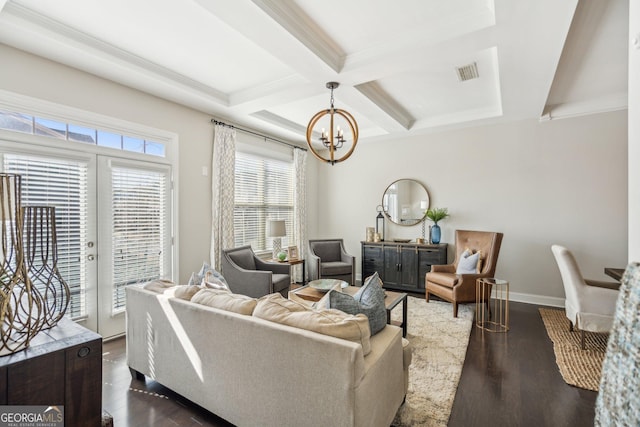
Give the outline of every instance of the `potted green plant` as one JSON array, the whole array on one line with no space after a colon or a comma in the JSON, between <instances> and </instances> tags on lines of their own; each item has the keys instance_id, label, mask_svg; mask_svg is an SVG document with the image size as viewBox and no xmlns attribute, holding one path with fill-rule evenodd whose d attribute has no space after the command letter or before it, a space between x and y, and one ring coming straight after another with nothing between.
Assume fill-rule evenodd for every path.
<instances>
[{"instance_id":1,"label":"potted green plant","mask_svg":"<svg viewBox=\"0 0 640 427\"><path fill-rule=\"evenodd\" d=\"M449 215L447 208L431 208L427 210L426 215L427 218L435 224L430 229L431 242L435 244L440 243L441 235L441 230L438 222L448 217Z\"/></svg>"}]
</instances>

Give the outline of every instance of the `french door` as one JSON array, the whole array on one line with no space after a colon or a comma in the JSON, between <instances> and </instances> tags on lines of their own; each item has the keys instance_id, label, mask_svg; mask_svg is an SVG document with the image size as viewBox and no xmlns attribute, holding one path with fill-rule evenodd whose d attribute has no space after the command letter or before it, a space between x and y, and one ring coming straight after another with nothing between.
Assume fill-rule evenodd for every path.
<instances>
[{"instance_id":1,"label":"french door","mask_svg":"<svg viewBox=\"0 0 640 427\"><path fill-rule=\"evenodd\" d=\"M3 172L22 175L22 205L47 205L56 207L56 217L58 256L58 270L71 289L71 301L67 312L68 316L106 338L125 333L124 306L124 287L129 284L142 282L158 278L172 278L171 197L171 168L167 165L86 153L0 141L1 168Z\"/></svg>"}]
</instances>

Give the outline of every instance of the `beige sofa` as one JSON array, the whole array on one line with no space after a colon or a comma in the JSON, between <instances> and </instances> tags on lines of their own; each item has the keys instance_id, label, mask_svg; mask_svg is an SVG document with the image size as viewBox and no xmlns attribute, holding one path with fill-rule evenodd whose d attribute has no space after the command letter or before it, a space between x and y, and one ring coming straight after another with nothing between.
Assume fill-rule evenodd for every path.
<instances>
[{"instance_id":1,"label":"beige sofa","mask_svg":"<svg viewBox=\"0 0 640 427\"><path fill-rule=\"evenodd\" d=\"M171 292L159 293L130 285L127 290L127 362L134 375L140 378L144 374L217 415L238 426L389 426L406 395L410 349L404 351L400 328L389 325L369 339L371 351L365 356L361 344L247 315L219 309L171 296Z\"/></svg>"}]
</instances>

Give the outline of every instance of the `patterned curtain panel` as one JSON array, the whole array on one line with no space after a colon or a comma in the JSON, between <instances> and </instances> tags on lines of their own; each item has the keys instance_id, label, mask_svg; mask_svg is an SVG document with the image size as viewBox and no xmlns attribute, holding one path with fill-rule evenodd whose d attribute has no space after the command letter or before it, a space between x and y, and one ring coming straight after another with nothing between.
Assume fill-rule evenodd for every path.
<instances>
[{"instance_id":1,"label":"patterned curtain panel","mask_svg":"<svg viewBox=\"0 0 640 427\"><path fill-rule=\"evenodd\" d=\"M294 223L296 240L295 244L298 248L300 257L304 259L306 252L306 172L307 150L295 148L294 151L294 168L295 178ZM306 281L306 278L301 279ZM293 278L297 281L299 279Z\"/></svg>"},{"instance_id":2,"label":"patterned curtain panel","mask_svg":"<svg viewBox=\"0 0 640 427\"><path fill-rule=\"evenodd\" d=\"M232 248L234 244L234 215L235 150L236 133L235 129L216 124L214 132L212 168L212 226L210 259L212 267L220 270L222 249Z\"/></svg>"}]
</instances>

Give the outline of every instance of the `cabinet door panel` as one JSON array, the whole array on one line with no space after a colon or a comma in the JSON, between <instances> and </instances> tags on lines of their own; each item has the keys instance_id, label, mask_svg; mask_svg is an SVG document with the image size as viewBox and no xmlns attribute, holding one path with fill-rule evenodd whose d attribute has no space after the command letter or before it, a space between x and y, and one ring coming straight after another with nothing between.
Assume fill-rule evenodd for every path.
<instances>
[{"instance_id":1,"label":"cabinet door panel","mask_svg":"<svg viewBox=\"0 0 640 427\"><path fill-rule=\"evenodd\" d=\"M411 288L417 288L418 262L417 256L417 252L414 248L410 247L406 247L401 249L401 275L402 279L401 284L406 287Z\"/></svg>"},{"instance_id":2,"label":"cabinet door panel","mask_svg":"<svg viewBox=\"0 0 640 427\"><path fill-rule=\"evenodd\" d=\"M399 284L399 265L400 261L399 259L397 247L384 247L384 278L383 280L384 284L395 285Z\"/></svg>"},{"instance_id":3,"label":"cabinet door panel","mask_svg":"<svg viewBox=\"0 0 640 427\"><path fill-rule=\"evenodd\" d=\"M376 272L377 272L382 280L384 280L384 271L383 252L381 246L371 246L363 245L362 264L362 279L363 281L369 276Z\"/></svg>"}]
</instances>

